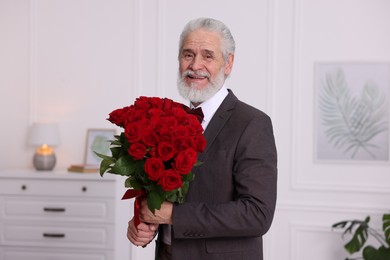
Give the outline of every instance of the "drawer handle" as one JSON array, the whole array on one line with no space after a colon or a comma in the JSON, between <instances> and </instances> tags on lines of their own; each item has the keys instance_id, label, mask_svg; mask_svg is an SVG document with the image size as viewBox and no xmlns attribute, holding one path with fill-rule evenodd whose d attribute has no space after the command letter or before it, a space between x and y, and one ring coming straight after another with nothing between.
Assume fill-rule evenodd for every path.
<instances>
[{"instance_id":1,"label":"drawer handle","mask_svg":"<svg viewBox=\"0 0 390 260\"><path fill-rule=\"evenodd\" d=\"M64 208L51 208L45 207L43 210L46 212L64 212L67 210Z\"/></svg>"},{"instance_id":2,"label":"drawer handle","mask_svg":"<svg viewBox=\"0 0 390 260\"><path fill-rule=\"evenodd\" d=\"M65 236L65 234L59 233L43 233L43 237L52 238L64 238Z\"/></svg>"}]
</instances>

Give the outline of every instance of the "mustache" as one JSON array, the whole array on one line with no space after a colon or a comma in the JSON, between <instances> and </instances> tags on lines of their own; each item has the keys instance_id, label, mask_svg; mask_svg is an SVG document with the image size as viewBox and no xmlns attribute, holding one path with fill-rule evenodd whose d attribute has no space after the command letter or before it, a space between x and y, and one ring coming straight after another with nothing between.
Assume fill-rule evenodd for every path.
<instances>
[{"instance_id":1,"label":"mustache","mask_svg":"<svg viewBox=\"0 0 390 260\"><path fill-rule=\"evenodd\" d=\"M196 76L210 78L211 75L209 73L202 71L199 70L195 71L191 70L187 70L183 72L181 76L182 76L182 78L189 76Z\"/></svg>"}]
</instances>

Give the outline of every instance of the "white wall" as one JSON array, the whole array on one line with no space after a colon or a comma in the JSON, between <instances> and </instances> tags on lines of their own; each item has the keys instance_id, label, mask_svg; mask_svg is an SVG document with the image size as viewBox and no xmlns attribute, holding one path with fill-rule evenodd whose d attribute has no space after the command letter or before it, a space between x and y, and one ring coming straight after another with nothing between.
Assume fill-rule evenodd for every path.
<instances>
[{"instance_id":1,"label":"white wall","mask_svg":"<svg viewBox=\"0 0 390 260\"><path fill-rule=\"evenodd\" d=\"M0 0L0 88L1 92L0 113L1 126L0 169L17 168L32 168L31 160L33 149L25 144L29 124L36 121L56 121L60 124L62 143L56 150L58 161L57 168L65 168L70 164L81 163L83 159L86 133L87 128L113 128L105 119L111 110L130 104L139 95L165 96L183 102L176 90L178 35L187 20L201 16L210 16L224 21L231 29L237 43L235 64L228 86L244 101L265 111L272 117L279 154L279 199L274 224L266 239L266 260L345 259L340 234L330 231L331 224L341 219L362 218L371 213L377 224L381 213L390 210L390 163L323 163L314 161L314 96L314 63L328 61L373 61L390 62L390 15L390 0L251 0L241 1L227 0L201 1L175 0L80 0L76 1L56 0ZM152 259L153 245L145 249L132 249L133 260Z\"/></svg>"}]
</instances>

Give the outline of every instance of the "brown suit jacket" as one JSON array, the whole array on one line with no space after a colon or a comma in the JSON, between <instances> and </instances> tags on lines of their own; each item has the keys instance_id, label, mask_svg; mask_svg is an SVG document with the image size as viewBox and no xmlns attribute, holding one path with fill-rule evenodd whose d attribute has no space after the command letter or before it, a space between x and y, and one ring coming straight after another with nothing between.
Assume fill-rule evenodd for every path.
<instances>
[{"instance_id":1,"label":"brown suit jacket","mask_svg":"<svg viewBox=\"0 0 390 260\"><path fill-rule=\"evenodd\" d=\"M198 157L204 164L194 169L195 179L191 184L184 204L175 204L173 211L172 240L172 248L173 260L263 260L262 237L268 230L273 218L276 200L277 178L277 156L271 120L266 114L238 100L229 89L229 94L215 113L204 133L207 143L206 150Z\"/></svg>"}]
</instances>

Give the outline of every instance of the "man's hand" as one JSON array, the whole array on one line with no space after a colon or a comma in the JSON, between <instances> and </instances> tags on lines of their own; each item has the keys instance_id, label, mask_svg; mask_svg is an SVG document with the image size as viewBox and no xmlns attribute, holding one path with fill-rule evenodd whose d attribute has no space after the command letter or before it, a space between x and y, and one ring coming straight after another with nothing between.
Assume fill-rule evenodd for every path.
<instances>
[{"instance_id":1,"label":"man's hand","mask_svg":"<svg viewBox=\"0 0 390 260\"><path fill-rule=\"evenodd\" d=\"M157 224L147 224L143 222L142 222L137 226L139 227L135 227L134 222L134 218L129 221L128 226L127 236L128 238L131 242L132 243L137 246L145 246L150 243L153 239L155 235L159 225Z\"/></svg>"},{"instance_id":2,"label":"man's hand","mask_svg":"<svg viewBox=\"0 0 390 260\"><path fill-rule=\"evenodd\" d=\"M141 202L140 213L140 219L141 221L146 223L163 224L172 224L172 220L173 204L170 202L164 201L161 206L160 210L155 210L155 214L152 213L148 208L146 199L145 199Z\"/></svg>"}]
</instances>

